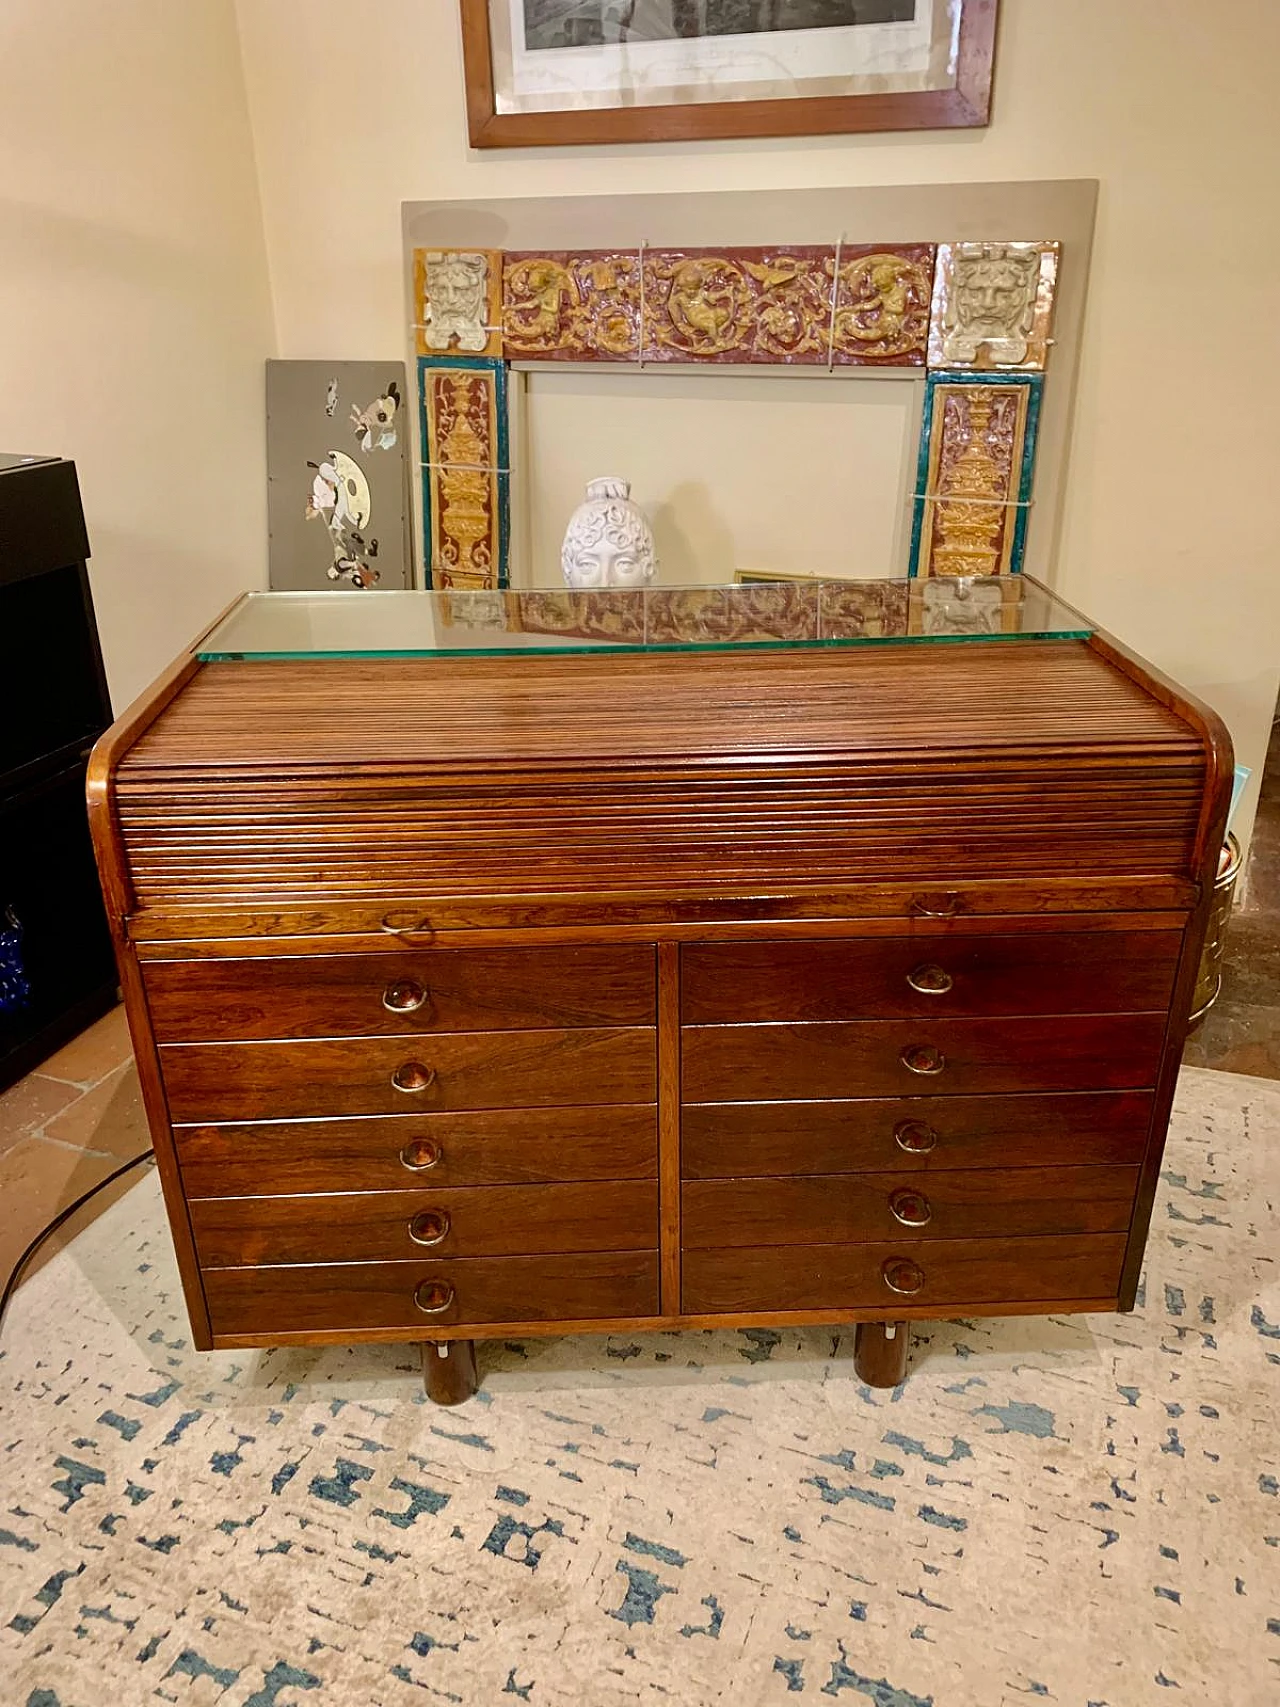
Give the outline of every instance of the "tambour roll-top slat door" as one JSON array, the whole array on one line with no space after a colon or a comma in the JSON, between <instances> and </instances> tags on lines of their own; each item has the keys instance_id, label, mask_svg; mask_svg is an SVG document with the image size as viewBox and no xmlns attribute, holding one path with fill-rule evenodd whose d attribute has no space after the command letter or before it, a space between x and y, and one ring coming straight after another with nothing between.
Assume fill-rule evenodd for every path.
<instances>
[{"instance_id":1,"label":"tambour roll-top slat door","mask_svg":"<svg viewBox=\"0 0 1280 1707\"><path fill-rule=\"evenodd\" d=\"M137 904L142 910L404 897L590 893L890 881L1188 875L1206 765L1200 737L1081 641L874 647L745 655L741 653L281 662L207 665L125 758L117 777L117 805Z\"/></svg>"}]
</instances>

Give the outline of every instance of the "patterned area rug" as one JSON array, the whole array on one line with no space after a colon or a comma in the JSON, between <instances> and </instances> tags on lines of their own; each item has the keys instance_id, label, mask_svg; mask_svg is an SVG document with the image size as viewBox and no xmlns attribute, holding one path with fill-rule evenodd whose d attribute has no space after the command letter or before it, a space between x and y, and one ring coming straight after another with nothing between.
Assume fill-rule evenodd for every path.
<instances>
[{"instance_id":1,"label":"patterned area rug","mask_svg":"<svg viewBox=\"0 0 1280 1707\"><path fill-rule=\"evenodd\" d=\"M403 1704L758 1704L833 1697L856 1707L1025 1707L1029 1699L1086 1707L1280 1702L1280 1471L1276 1459L1280 1316L1276 1207L1280 1181L1280 1084L1193 1070L1184 1074L1139 1310L1132 1315L935 1323L917 1339L910 1380L894 1393L866 1390L852 1371L852 1333L759 1331L506 1344L484 1350L481 1395L452 1412L428 1406L409 1347L202 1355L191 1350L156 1182L149 1176L22 1289L7 1325L0 1367L0 1693L4 1707L124 1707L155 1702L224 1707L399 1707Z\"/></svg>"}]
</instances>

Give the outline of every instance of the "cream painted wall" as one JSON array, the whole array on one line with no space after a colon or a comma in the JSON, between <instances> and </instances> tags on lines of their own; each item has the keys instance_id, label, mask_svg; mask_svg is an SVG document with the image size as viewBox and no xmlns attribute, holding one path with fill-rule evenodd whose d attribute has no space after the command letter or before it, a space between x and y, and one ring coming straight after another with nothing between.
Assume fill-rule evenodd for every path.
<instances>
[{"instance_id":1,"label":"cream painted wall","mask_svg":"<svg viewBox=\"0 0 1280 1707\"><path fill-rule=\"evenodd\" d=\"M1259 767L1280 681L1280 587L1271 514L1280 228L1273 170L1280 153L1280 106L1272 89L1280 50L1280 7L1275 0L1238 0L1229 8L1146 0L1004 0L992 126L985 131L744 143L472 153L466 146L456 0L237 0L282 355L361 355L403 349L399 202L411 199L1086 177L1101 179L1101 203L1058 580L1063 593L1216 706L1231 723L1242 761Z\"/></svg>"},{"instance_id":2,"label":"cream painted wall","mask_svg":"<svg viewBox=\"0 0 1280 1707\"><path fill-rule=\"evenodd\" d=\"M93 553L91 575L112 696L120 710L238 590L264 580L266 527L263 452L263 359L274 350L274 332L257 184L232 0L4 0L0 19L0 449L68 456L77 462Z\"/></svg>"}]
</instances>

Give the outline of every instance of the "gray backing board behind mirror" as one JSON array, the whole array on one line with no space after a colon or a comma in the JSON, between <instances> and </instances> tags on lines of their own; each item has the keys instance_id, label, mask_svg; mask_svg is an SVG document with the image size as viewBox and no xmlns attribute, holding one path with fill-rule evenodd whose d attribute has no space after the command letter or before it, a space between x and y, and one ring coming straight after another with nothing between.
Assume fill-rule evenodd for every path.
<instances>
[{"instance_id":1,"label":"gray backing board behind mirror","mask_svg":"<svg viewBox=\"0 0 1280 1707\"><path fill-rule=\"evenodd\" d=\"M270 360L266 365L266 399L269 549L269 586L275 590L315 590L366 585L393 589L411 586L407 438L413 416L407 410L404 362Z\"/></svg>"}]
</instances>

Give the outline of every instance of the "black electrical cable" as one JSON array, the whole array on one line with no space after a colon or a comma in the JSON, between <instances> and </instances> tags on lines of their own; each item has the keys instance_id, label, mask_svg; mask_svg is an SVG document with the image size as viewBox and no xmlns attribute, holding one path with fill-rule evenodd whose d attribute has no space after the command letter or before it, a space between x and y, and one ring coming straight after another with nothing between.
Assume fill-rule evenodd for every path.
<instances>
[{"instance_id":1,"label":"black electrical cable","mask_svg":"<svg viewBox=\"0 0 1280 1707\"><path fill-rule=\"evenodd\" d=\"M153 1150L146 1150L114 1170L68 1205L31 1241L18 1259L0 1295L0 1332L3 1326L9 1304L27 1265L48 1238L52 1235L101 1191L142 1162L155 1159Z\"/></svg>"}]
</instances>

